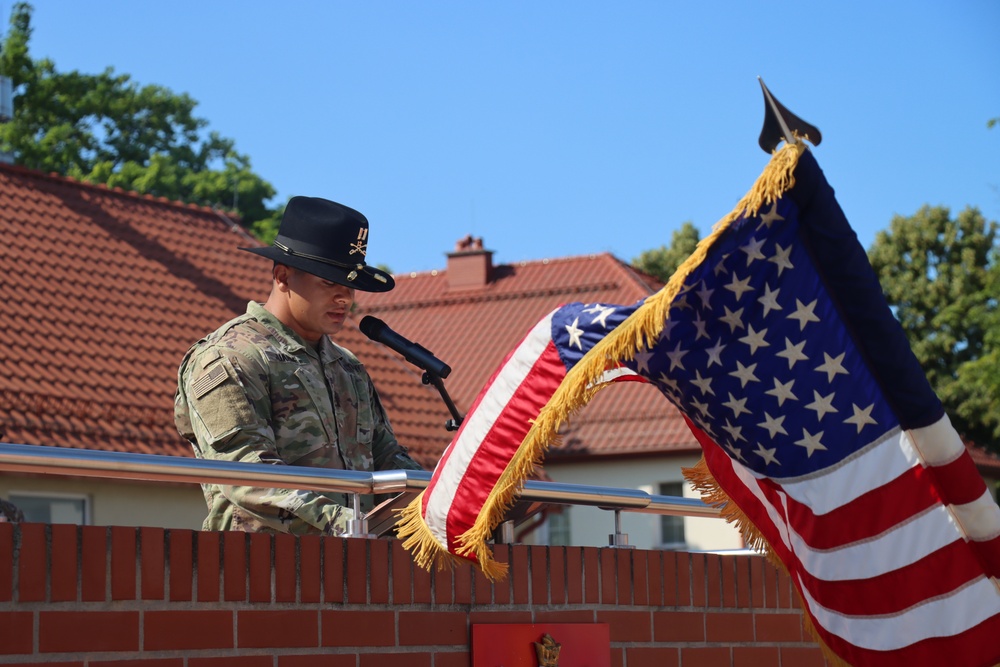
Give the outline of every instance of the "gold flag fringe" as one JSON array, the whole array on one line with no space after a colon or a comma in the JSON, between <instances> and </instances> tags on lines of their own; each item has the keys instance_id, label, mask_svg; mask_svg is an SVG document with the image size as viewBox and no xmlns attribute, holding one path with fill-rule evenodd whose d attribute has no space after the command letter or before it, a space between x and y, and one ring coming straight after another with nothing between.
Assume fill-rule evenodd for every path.
<instances>
[{"instance_id":1,"label":"gold flag fringe","mask_svg":"<svg viewBox=\"0 0 1000 667\"><path fill-rule=\"evenodd\" d=\"M486 575L506 573L506 566L493 560L487 541L523 486L525 479L542 459L550 443L557 443L559 429L568 422L571 414L588 403L598 391L608 385L600 383L604 371L622 360L633 360L636 353L656 341L666 321L670 307L690 273L704 261L710 248L729 226L742 215L753 216L764 206L775 201L794 184L793 173L799 157L805 149L805 144L798 140L775 153L749 192L743 197L730 214L714 226L712 233L700 242L691 256L684 261L661 291L652 296L624 322L605 337L572 368L538 416L489 496L472 527L458 537L457 555L475 557Z\"/></svg>"}]
</instances>

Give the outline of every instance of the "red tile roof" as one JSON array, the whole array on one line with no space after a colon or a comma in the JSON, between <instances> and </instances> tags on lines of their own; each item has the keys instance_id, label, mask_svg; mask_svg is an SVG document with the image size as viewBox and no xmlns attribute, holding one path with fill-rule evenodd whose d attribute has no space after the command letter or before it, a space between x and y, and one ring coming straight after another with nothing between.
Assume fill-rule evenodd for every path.
<instances>
[{"instance_id":1,"label":"red tile roof","mask_svg":"<svg viewBox=\"0 0 1000 667\"><path fill-rule=\"evenodd\" d=\"M382 319L393 330L427 348L454 369L444 384L463 415L504 357L545 314L560 305L576 301L631 304L658 289L662 284L606 253L595 255L525 262L489 267L490 281L469 288L465 263L468 256L449 255L449 269L396 276L396 289L385 294L358 294L359 310ZM695 451L699 448L676 411L653 386L623 382L607 389L572 419L561 446L551 449L549 457L648 455ZM460 288L451 288L449 274L455 271L455 258L462 260ZM480 261L490 262L490 252L478 254Z\"/></svg>"}]
</instances>

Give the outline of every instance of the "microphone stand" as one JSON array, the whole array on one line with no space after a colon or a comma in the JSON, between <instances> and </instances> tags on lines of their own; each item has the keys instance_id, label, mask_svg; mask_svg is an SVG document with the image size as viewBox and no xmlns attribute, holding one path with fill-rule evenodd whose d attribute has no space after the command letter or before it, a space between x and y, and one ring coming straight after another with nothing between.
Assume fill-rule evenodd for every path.
<instances>
[{"instance_id":1,"label":"microphone stand","mask_svg":"<svg viewBox=\"0 0 1000 667\"><path fill-rule=\"evenodd\" d=\"M446 430L451 431L457 431L464 419L445 389L443 379L436 374L425 371L422 377L422 384L432 384L439 392L453 418L446 421L445 426Z\"/></svg>"}]
</instances>

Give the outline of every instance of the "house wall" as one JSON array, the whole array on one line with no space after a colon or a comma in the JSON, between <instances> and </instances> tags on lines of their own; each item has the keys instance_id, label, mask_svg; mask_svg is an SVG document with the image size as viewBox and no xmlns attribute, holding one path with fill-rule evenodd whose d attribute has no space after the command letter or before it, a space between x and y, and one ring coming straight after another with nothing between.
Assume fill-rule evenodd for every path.
<instances>
[{"instance_id":1,"label":"house wall","mask_svg":"<svg viewBox=\"0 0 1000 667\"><path fill-rule=\"evenodd\" d=\"M9 500L12 493L51 496L82 496L88 499L90 511L88 524L103 526L147 526L163 528L177 528L200 529L207 512L205 501L200 486L193 484L136 483L89 478L31 475L9 475L0 475L0 498Z\"/></svg>"},{"instance_id":2,"label":"house wall","mask_svg":"<svg viewBox=\"0 0 1000 667\"><path fill-rule=\"evenodd\" d=\"M140 528L0 523L0 664L47 667L313 667L472 667L472 628L478 624L607 624L612 667L710 667L757 665L816 667L824 664L820 648L807 636L789 579L760 557L581 547L495 546L495 557L511 566L507 578L493 584L468 565L430 573L416 566L398 540L371 540Z\"/></svg>"},{"instance_id":3,"label":"house wall","mask_svg":"<svg viewBox=\"0 0 1000 667\"><path fill-rule=\"evenodd\" d=\"M545 472L555 482L632 489L640 489L653 494L659 493L659 483L684 482L682 468L695 466L699 458L694 456L682 456L585 462L576 461L563 463L551 458L545 462ZM685 533L688 550L712 551L742 549L745 544L735 527L720 519L708 518L684 517ZM571 544L581 546L606 547L615 527L614 512L593 507L569 506L563 509L569 513ZM642 549L660 548L660 515L631 512L621 512L622 531L628 535L629 544ZM699 494L685 482L684 496L692 498L700 498ZM546 543L544 531L528 539Z\"/></svg>"}]
</instances>

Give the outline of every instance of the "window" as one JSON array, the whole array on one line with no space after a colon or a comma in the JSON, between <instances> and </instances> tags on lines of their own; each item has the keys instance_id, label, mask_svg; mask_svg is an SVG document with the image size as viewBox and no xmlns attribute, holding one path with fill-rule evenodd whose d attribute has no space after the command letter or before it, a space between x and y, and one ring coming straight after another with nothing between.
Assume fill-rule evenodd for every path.
<instances>
[{"instance_id":1,"label":"window","mask_svg":"<svg viewBox=\"0 0 1000 667\"><path fill-rule=\"evenodd\" d=\"M10 502L23 511L26 522L85 525L89 520L89 503L87 497L82 495L60 494L38 494L26 492L22 493L12 492L9 498Z\"/></svg>"},{"instance_id":2,"label":"window","mask_svg":"<svg viewBox=\"0 0 1000 667\"><path fill-rule=\"evenodd\" d=\"M660 515L661 535L661 547L668 549L682 549L686 547L684 524L684 517L678 516ZM683 482L667 482L659 484L659 495L683 497Z\"/></svg>"},{"instance_id":3,"label":"window","mask_svg":"<svg viewBox=\"0 0 1000 667\"><path fill-rule=\"evenodd\" d=\"M560 511L550 511L548 514L548 525L549 539L548 544L551 546L566 546L570 545L570 526L569 507L562 507Z\"/></svg>"}]
</instances>

